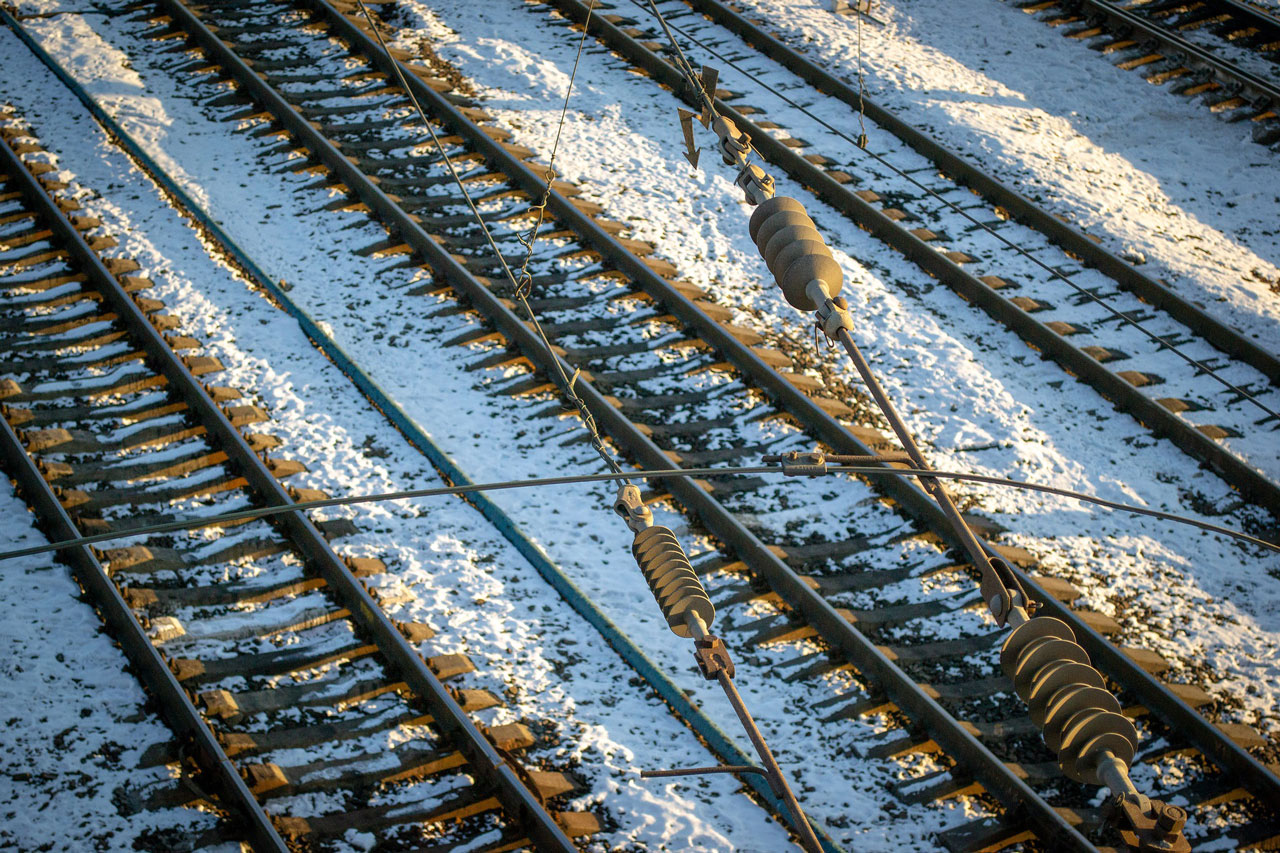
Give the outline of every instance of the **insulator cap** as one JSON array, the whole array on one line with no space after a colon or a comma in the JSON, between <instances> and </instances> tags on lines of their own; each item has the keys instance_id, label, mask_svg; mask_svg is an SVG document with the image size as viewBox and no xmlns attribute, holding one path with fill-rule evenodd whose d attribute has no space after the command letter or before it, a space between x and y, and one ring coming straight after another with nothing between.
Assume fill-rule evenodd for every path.
<instances>
[{"instance_id":1,"label":"insulator cap","mask_svg":"<svg viewBox=\"0 0 1280 853\"><path fill-rule=\"evenodd\" d=\"M691 610L699 615L708 627L712 624L715 614L714 608L704 587L692 568L687 556L671 529L655 525L638 532L633 541L632 550L640 569L672 631L680 637L691 637L685 614Z\"/></svg>"}]
</instances>

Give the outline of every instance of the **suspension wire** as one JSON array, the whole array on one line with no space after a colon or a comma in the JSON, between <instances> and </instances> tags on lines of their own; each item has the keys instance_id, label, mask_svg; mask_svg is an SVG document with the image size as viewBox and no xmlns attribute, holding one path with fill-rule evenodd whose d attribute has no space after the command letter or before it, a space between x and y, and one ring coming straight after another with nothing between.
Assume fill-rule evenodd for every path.
<instances>
[{"instance_id":1,"label":"suspension wire","mask_svg":"<svg viewBox=\"0 0 1280 853\"><path fill-rule=\"evenodd\" d=\"M869 144L865 126L865 109L864 92L865 86L863 60L863 16L861 10L855 8L856 16L857 64L858 98L858 118L860 133L857 140L858 147L865 150ZM862 0L854 0L860 5Z\"/></svg>"},{"instance_id":2,"label":"suspension wire","mask_svg":"<svg viewBox=\"0 0 1280 853\"><path fill-rule=\"evenodd\" d=\"M640 470L629 475L623 472L617 462L604 448L593 418L573 388L578 372L571 380L566 377L557 357L553 359L566 393L574 401L586 426L593 436L592 442L613 473L449 487L427 490L413 490L383 495L338 498L244 511L225 515L226 520L239 520L321 507L448 494L458 495L488 490L609 480L630 481L629 477L702 476L778 472L776 467L701 468ZM866 476L922 476L1012 487L1070 498L1110 509L1187 525L1235 539L1275 552L1280 552L1280 546L1245 533L1190 517L1108 500L1061 488L991 476L932 470L843 465L829 467L831 471ZM363 0L355 0L384 52L391 60L394 71L477 221L513 287L518 288L517 282L428 118L418 99L408 85L398 63L391 55L379 28ZM171 523L124 533L100 534L36 549L0 553L0 560L84 544L146 533L195 528L221 523L222 515L204 520ZM874 153L867 151L871 156L979 225L1056 276L1065 278L963 211ZM681 58L686 74L705 100L707 95L671 33L670 27L652 0L647 0ZM851 141L846 135L783 94L762 83L770 91L846 140ZM677 27L682 34L735 69L759 83L758 78ZM555 353L536 318L530 311L530 317L549 352ZM567 109L562 109L561 129ZM1253 400L1246 392L1239 391L1244 396ZM583 42L579 43L579 58Z\"/></svg>"},{"instance_id":3,"label":"suspension wire","mask_svg":"<svg viewBox=\"0 0 1280 853\"><path fill-rule=\"evenodd\" d=\"M1169 339L1150 330L1127 314L1115 308L1090 290L1071 281L1069 277L1036 257L1028 250L996 231L988 225L889 161L882 155L862 146L854 139L779 90L773 87L752 72L743 68L733 60L677 26L671 28L651 0L647 1L669 36L672 28L714 57L750 79L795 109L871 157L896 174L946 206L1075 291L1103 309L1115 319L1131 326L1199 371L1209 376L1239 397L1241 401L1248 400L1272 419L1280 420L1280 412L1265 404L1248 391L1228 380L1207 364L1185 353ZM645 8L639 0L630 0L636 7ZM1234 405L1237 401L1229 400L1227 406Z\"/></svg>"},{"instance_id":4,"label":"suspension wire","mask_svg":"<svg viewBox=\"0 0 1280 853\"><path fill-rule=\"evenodd\" d=\"M705 90L700 77L694 72L682 49L672 33L664 17L658 9L654 0L648 0L652 13L656 16L676 54L678 68L699 98L701 105L712 119L718 118L719 114L714 105L714 92L709 94ZM638 5L638 0L631 0Z\"/></svg>"},{"instance_id":5,"label":"suspension wire","mask_svg":"<svg viewBox=\"0 0 1280 853\"><path fill-rule=\"evenodd\" d=\"M572 92L596 0L589 0L587 13L565 96L547 168L545 174L546 186L538 202L530 206L531 211L537 210L537 216L527 238L517 232L517 238L527 250L518 274L519 281L515 295L523 301L532 291L532 277L528 270L534 251L540 228L543 222L555 175L554 166ZM531 311L526 304L526 309Z\"/></svg>"},{"instance_id":6,"label":"suspension wire","mask_svg":"<svg viewBox=\"0 0 1280 853\"><path fill-rule=\"evenodd\" d=\"M521 287L440 140L422 105L408 84L397 60L391 55L377 23L363 0L355 0L378 42L381 49L391 64L400 85L407 95L430 135L454 182L459 189L510 283L515 294L520 295ZM531 324L550 357L561 393L573 404L584 426L590 434L590 444L613 473L621 474L622 468L605 446L594 417L574 388L579 372L575 371L572 378L567 375L544 329L523 295L520 300L524 306ZM560 121L563 128L564 113Z\"/></svg>"},{"instance_id":7,"label":"suspension wire","mask_svg":"<svg viewBox=\"0 0 1280 853\"><path fill-rule=\"evenodd\" d=\"M353 495L247 509L212 515L173 520L120 531L113 531L0 553L1 561L122 539L217 526L316 509L445 496L463 496L473 493L614 481L642 480L760 474L795 476L779 465L654 469L641 469L623 473L601 473L525 479ZM1187 516L1109 500L1063 488L1014 480L997 476L919 468L837 463L826 465L823 472L866 477L936 478L995 485L1065 497L1109 509L1186 525L1234 539L1279 554L1280 545L1242 532ZM817 476L818 472L806 472L804 476Z\"/></svg>"}]
</instances>

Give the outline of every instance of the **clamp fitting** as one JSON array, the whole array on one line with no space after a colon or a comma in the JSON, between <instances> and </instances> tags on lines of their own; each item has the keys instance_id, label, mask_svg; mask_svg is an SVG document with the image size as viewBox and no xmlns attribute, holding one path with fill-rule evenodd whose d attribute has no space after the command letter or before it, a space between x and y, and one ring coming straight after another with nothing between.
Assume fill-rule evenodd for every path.
<instances>
[{"instance_id":1,"label":"clamp fitting","mask_svg":"<svg viewBox=\"0 0 1280 853\"><path fill-rule=\"evenodd\" d=\"M770 463L778 462L782 464L782 473L787 476L820 476L828 473L826 457L822 451L804 452L793 451L782 454L771 454L763 457L763 461Z\"/></svg>"},{"instance_id":2,"label":"clamp fitting","mask_svg":"<svg viewBox=\"0 0 1280 853\"><path fill-rule=\"evenodd\" d=\"M757 206L774 197L775 193L775 183L773 177L764 172L762 168L754 164L743 166L734 183L744 191L747 202L753 206Z\"/></svg>"},{"instance_id":3,"label":"clamp fitting","mask_svg":"<svg viewBox=\"0 0 1280 853\"><path fill-rule=\"evenodd\" d=\"M633 533L639 533L653 525L652 511L644 504L639 487L632 484L624 484L619 488L613 509L626 523Z\"/></svg>"},{"instance_id":4,"label":"clamp fitting","mask_svg":"<svg viewBox=\"0 0 1280 853\"><path fill-rule=\"evenodd\" d=\"M735 667L722 640L718 636L709 635L695 641L695 658L703 677L709 680L715 680L722 671L731 679L735 674Z\"/></svg>"},{"instance_id":5,"label":"clamp fitting","mask_svg":"<svg viewBox=\"0 0 1280 853\"><path fill-rule=\"evenodd\" d=\"M745 167L752 148L749 135L739 130L732 120L723 116L719 116L713 121L712 128L719 138L718 146L724 163L731 166Z\"/></svg>"},{"instance_id":6,"label":"clamp fitting","mask_svg":"<svg viewBox=\"0 0 1280 853\"><path fill-rule=\"evenodd\" d=\"M853 332L853 323L847 301L842 297L824 299L818 306L815 317L815 323L829 340L835 340L840 329ZM809 282L808 289L818 293L825 293L825 283L819 280Z\"/></svg>"}]
</instances>

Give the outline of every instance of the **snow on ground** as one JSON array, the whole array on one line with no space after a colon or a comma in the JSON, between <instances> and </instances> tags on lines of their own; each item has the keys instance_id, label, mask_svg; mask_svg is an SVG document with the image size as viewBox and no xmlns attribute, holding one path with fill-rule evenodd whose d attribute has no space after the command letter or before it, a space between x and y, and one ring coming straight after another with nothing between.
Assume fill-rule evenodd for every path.
<instances>
[{"instance_id":1,"label":"snow on ground","mask_svg":"<svg viewBox=\"0 0 1280 853\"><path fill-rule=\"evenodd\" d=\"M1236 501L1216 477L1194 469L1174 447L1153 438L1091 391L1067 379L1060 369L1033 356L1019 340L927 278L911 265L816 202L809 210L842 261L859 319L857 336L917 435L933 446L935 464L1026 479L1183 512L1192 498L1201 499L1219 521L1248 522L1259 517L1247 510L1231 517ZM1245 718L1275 726L1276 694L1267 687L1280 671L1280 622L1274 617L1280 561L1179 529L1080 509L1070 502L965 486L962 490L1014 532L1008 541L1026 546L1086 592L1089 603L1129 624L1134 639L1168 656L1219 671L1208 678L1246 707ZM708 289L725 305L751 309L740 320L784 341L809 335L796 314L776 297L745 230L745 212L728 173L713 162L691 177L678 141L674 99L624 69L621 62L589 47L579 75L557 165L563 179L578 183L615 218L631 226L631 236L654 242L691 282ZM535 7L474 9L466 3L442 1L415 7L438 52L478 83L487 109L497 114L522 144L546 151L555 126L577 39ZM779 194L802 195L789 181L779 180Z\"/></svg>"},{"instance_id":2,"label":"snow on ground","mask_svg":"<svg viewBox=\"0 0 1280 853\"><path fill-rule=\"evenodd\" d=\"M105 632L96 613L81 598L81 591L67 568L47 554L0 564L0 643L7 652L0 666L0 746L0 848L11 850L132 850L136 839L160 840L167 831L212 828L217 819L195 809L170 808L134 816L120 809L122 792L163 783L172 777L166 767L137 768L146 748L171 740L171 732L152 710L143 709L147 698L136 679L123 671L128 661ZM48 540L34 527L34 518L6 480L0 487L0 538L6 550L42 545ZM230 853L230 845L216 851Z\"/></svg>"},{"instance_id":3,"label":"snow on ground","mask_svg":"<svg viewBox=\"0 0 1280 853\"><path fill-rule=\"evenodd\" d=\"M1104 245L1118 254L1141 252L1146 274L1164 279L1180 294L1273 349L1280 348L1280 175L1276 152L1250 142L1250 122L1229 124L1213 117L1203 105L1151 85L1137 73L1121 69L1006 1L964 0L942 3L880 0L874 12L887 26L863 24L862 53L867 96L1076 225L1106 238ZM847 80L856 82L857 20L832 13L826 0L743 0L739 5L767 18L788 41Z\"/></svg>"},{"instance_id":4,"label":"snow on ground","mask_svg":"<svg viewBox=\"0 0 1280 853\"><path fill-rule=\"evenodd\" d=\"M96 15L61 15L29 24L54 54L124 52L142 88L118 83L112 74L85 81L130 128L137 128L265 268L294 285L291 295L332 328L335 336L477 480L572 469L591 457L584 448L563 450L523 419L530 407L485 393L484 382L465 370L466 351L439 350L429 305L403 296L406 274L382 266L375 276L337 247L331 231L358 218L307 219L323 200L296 190L311 179L281 173L282 159L263 164L260 145L215 123L193 102L196 90L142 53L138 24ZM974 311L959 310L949 292L904 296L899 287L924 291L920 273L816 203L811 210L838 253L866 323L859 339L941 464L1015 476L1177 510L1191 496L1220 521L1241 526L1257 516L1237 509L1226 487L1111 409ZM1014 532L1008 541L1029 547L1084 590L1091 603L1126 623L1126 641L1158 650L1189 677L1229 698L1237 717L1274 729L1280 678L1277 561L1186 530L1081 509L1061 501L974 489L967 492ZM681 267L683 273L775 338L803 338L808 332L761 282L761 266L746 235L738 191L713 161L693 178L679 151L674 100L589 43L562 143L561 172ZM434 1L435 15L416 5L423 34L468 76L522 144L546 151L558 113L577 37L540 9ZM500 494L501 503L641 645L730 729L727 709L689 671L688 649L670 639L627 554L625 533L601 508L606 492L595 489L572 501L540 493ZM896 813L877 778L840 778L840 768L804 767L802 799L812 799L829 827L839 818L858 850L918 848L932 828ZM767 678L744 685L758 715L773 725L804 708L804 689ZM235 323L236 346L282 370L280 345L244 319ZM277 408L302 408L299 378L244 377ZM337 468L316 471L314 485L340 492L361 488L369 480ZM268 316L231 283L201 282L250 318ZM324 457L332 409L316 406L304 413L316 421L316 454L298 451L298 458ZM778 743L781 761L812 755L812 746L788 736ZM372 244L383 235L364 225L343 233L342 245ZM1223 146L1223 159L1251 157L1263 149ZM73 46L71 35L107 41L92 51ZM411 466L410 452L397 443L389 458ZM836 789L850 792L845 802L827 798ZM212 319L202 334L226 331Z\"/></svg>"},{"instance_id":5,"label":"snow on ground","mask_svg":"<svg viewBox=\"0 0 1280 853\"><path fill-rule=\"evenodd\" d=\"M479 669L464 686L488 689L505 699L505 706L484 713L485 723L550 724L556 744L534 750L539 759L580 774L587 782L576 808L599 808L617 823L599 838L600 848L781 851L789 846L785 834L726 777L688 783L655 784L639 780L640 769L715 762L691 734L476 512L455 498L426 503L377 506L349 512L363 532L338 543L340 552L382 557L391 570L375 582L395 619L429 623L438 631L427 653L466 652ZM157 284L152 291L228 369L217 378L268 409L273 419L262 427L284 439L278 455L304 461L311 470L293 482L334 493L377 492L439 484L437 475L306 340L295 324L206 254L205 248L68 94L7 30L0 32L0 49L10 59L0 71L0 92L14 103L65 168L64 176L110 195L83 199L86 212L99 217ZM5 718L16 717L0 737L6 756L0 799L11 839L21 848L133 850L131 833L173 820L168 812L130 822L114 814L113 790L135 776L137 751L165 734L155 722L136 713L140 690L104 637L94 638L96 615L77 601L64 569L46 559L3 565L0 600L27 612L6 618L4 632L16 648L34 655L34 666L18 658L6 665ZM7 543L25 545L22 507L8 494L0 499Z\"/></svg>"}]
</instances>

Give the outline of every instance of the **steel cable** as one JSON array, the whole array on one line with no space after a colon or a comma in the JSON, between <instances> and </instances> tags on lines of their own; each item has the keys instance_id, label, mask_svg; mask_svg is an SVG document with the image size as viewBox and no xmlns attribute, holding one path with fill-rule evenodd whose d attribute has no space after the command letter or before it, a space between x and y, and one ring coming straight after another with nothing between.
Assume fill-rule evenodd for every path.
<instances>
[{"instance_id":1,"label":"steel cable","mask_svg":"<svg viewBox=\"0 0 1280 853\"><path fill-rule=\"evenodd\" d=\"M485 238L501 266L516 295L520 294L521 287L493 237L491 232L455 168L418 99L408 85L398 61L391 55L378 25L363 0L355 1L367 21L381 49L391 63L401 87L406 93L430 135L440 156L483 232ZM560 390L574 405L584 426L591 435L590 444L614 474L621 473L622 469L604 444L593 416L574 388L578 372L571 378L566 374L547 335L525 298L521 298L531 324L550 357L558 377ZM563 128L564 112L560 121Z\"/></svg>"},{"instance_id":2,"label":"steel cable","mask_svg":"<svg viewBox=\"0 0 1280 853\"><path fill-rule=\"evenodd\" d=\"M469 493L637 479L661 479L671 477L700 477L757 474L785 474L784 469L776 465L658 469L644 469L621 473L605 473L529 479L346 496L241 510L214 515L175 520L119 531L103 533L0 553L0 561L121 539L216 526L288 513L324 508L444 496L463 496ZM839 465L829 465L825 472L870 477L886 476L919 478L923 477L989 484L1039 492L1072 499L1109 509L1186 525L1231 538L1279 554L1280 545L1242 532L1187 516L1109 500L1066 489L994 476L915 468L891 468L878 465Z\"/></svg>"},{"instance_id":3,"label":"steel cable","mask_svg":"<svg viewBox=\"0 0 1280 853\"><path fill-rule=\"evenodd\" d=\"M1128 324L1193 367L1209 376L1239 397L1252 403L1271 418L1280 423L1280 413L1256 398L1251 393L1219 375L1215 369L1183 352L1168 338L1151 331L1125 313L1113 307L1090 290L1074 283L1067 276L1035 257L1031 252L1001 234L960 207L867 147L859 145L858 141L815 114L803 105L768 84L755 74L677 26L669 25L651 0L647 0L667 35L673 29L717 59L745 76L809 118L861 151L987 233L1081 295L1097 305L1124 324ZM640 0L630 0L638 8L645 9ZM1227 405L1234 405L1234 400Z\"/></svg>"}]
</instances>

